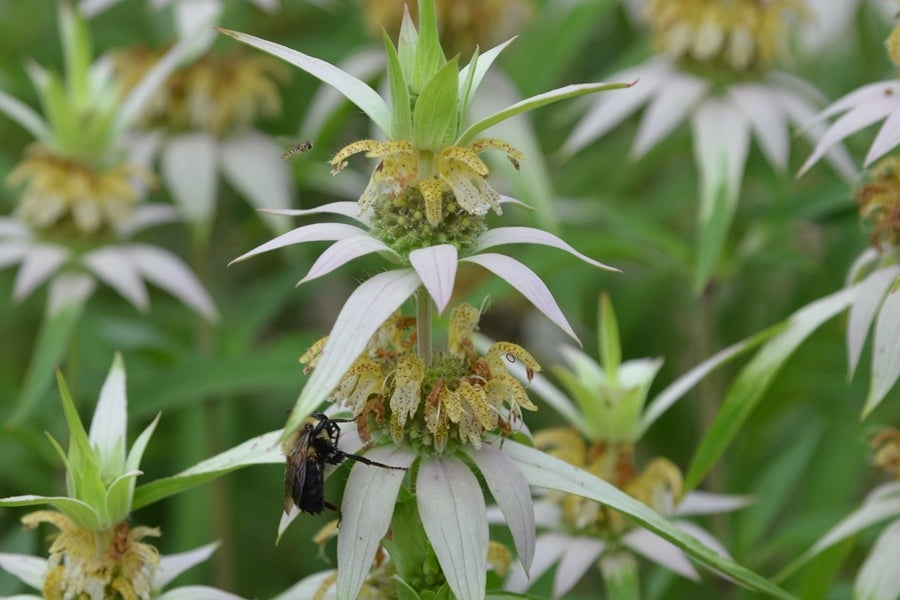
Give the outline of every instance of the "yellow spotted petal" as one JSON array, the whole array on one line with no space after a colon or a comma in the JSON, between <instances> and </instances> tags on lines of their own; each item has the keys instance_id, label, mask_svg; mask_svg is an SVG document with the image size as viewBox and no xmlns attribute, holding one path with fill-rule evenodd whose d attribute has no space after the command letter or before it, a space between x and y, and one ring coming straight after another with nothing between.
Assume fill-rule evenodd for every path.
<instances>
[{"instance_id":1,"label":"yellow spotted petal","mask_svg":"<svg viewBox=\"0 0 900 600\"><path fill-rule=\"evenodd\" d=\"M568 427L559 427L539 431L534 434L534 441L535 447L546 451L550 454L580 468L585 464L586 446L583 439L575 429Z\"/></svg>"},{"instance_id":2,"label":"yellow spotted petal","mask_svg":"<svg viewBox=\"0 0 900 600\"><path fill-rule=\"evenodd\" d=\"M479 310L467 303L458 306L452 311L448 327L448 348L450 353L455 356L461 356L465 355L466 351L473 348L472 341L472 337L474 333L478 328L478 323L480 316Z\"/></svg>"},{"instance_id":3,"label":"yellow spotted petal","mask_svg":"<svg viewBox=\"0 0 900 600\"><path fill-rule=\"evenodd\" d=\"M442 216L442 196L443 184L438 178L429 178L419 182L419 189L422 194L425 203L427 220L432 226L436 226L441 220Z\"/></svg>"},{"instance_id":4,"label":"yellow spotted petal","mask_svg":"<svg viewBox=\"0 0 900 600\"><path fill-rule=\"evenodd\" d=\"M416 355L410 355L399 363L394 376L395 380L394 391L390 399L390 406L392 413L392 425L395 417L400 427L404 426L408 418L412 417L416 413L420 400L420 390L425 371L424 362Z\"/></svg>"},{"instance_id":5,"label":"yellow spotted petal","mask_svg":"<svg viewBox=\"0 0 900 600\"><path fill-rule=\"evenodd\" d=\"M346 164L346 159L360 152L366 152L368 156L375 156L375 153L383 147L383 143L373 140L358 140L340 149L329 162L334 166L337 171L341 170Z\"/></svg>"},{"instance_id":6,"label":"yellow spotted petal","mask_svg":"<svg viewBox=\"0 0 900 600\"><path fill-rule=\"evenodd\" d=\"M529 381L532 377L534 372L540 372L541 368L532 355L519 345L508 342L501 341L493 344L486 354L486 358L490 367L492 375L499 376L508 372L504 361L512 362L519 361L525 366Z\"/></svg>"},{"instance_id":7,"label":"yellow spotted petal","mask_svg":"<svg viewBox=\"0 0 900 600\"><path fill-rule=\"evenodd\" d=\"M437 172L443 174L455 168L468 170L470 176L487 176L489 172L488 168L475 151L471 150L471 146L463 147L453 146L444 149L435 157L435 167Z\"/></svg>"}]
</instances>

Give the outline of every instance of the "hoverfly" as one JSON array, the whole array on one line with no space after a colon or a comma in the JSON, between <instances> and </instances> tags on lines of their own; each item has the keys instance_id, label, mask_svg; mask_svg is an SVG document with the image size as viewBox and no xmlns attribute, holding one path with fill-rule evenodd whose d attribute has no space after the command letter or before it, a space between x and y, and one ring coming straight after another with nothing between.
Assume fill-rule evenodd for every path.
<instances>
[{"instance_id":1,"label":"hoverfly","mask_svg":"<svg viewBox=\"0 0 900 600\"><path fill-rule=\"evenodd\" d=\"M341 451L337 447L340 435L338 423L351 422L353 419L331 419L324 414L313 413L283 444L283 450L286 457L284 491L284 512L289 515L292 506L296 505L302 513L318 514L327 508L340 514L338 507L324 500L324 474L325 464L338 465L349 459L368 465L391 469L406 470L402 467L396 467L373 461L362 456Z\"/></svg>"},{"instance_id":2,"label":"hoverfly","mask_svg":"<svg viewBox=\"0 0 900 600\"><path fill-rule=\"evenodd\" d=\"M310 151L314 146L313 141L304 141L294 145L286 151L281 155L282 160L286 161L293 157L296 154Z\"/></svg>"}]
</instances>

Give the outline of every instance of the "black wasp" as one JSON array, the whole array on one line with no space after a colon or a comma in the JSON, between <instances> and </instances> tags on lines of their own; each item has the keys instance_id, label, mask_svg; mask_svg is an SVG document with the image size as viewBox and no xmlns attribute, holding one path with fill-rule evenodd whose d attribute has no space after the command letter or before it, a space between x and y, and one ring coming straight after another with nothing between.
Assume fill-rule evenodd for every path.
<instances>
[{"instance_id":1,"label":"black wasp","mask_svg":"<svg viewBox=\"0 0 900 600\"><path fill-rule=\"evenodd\" d=\"M340 435L339 423L351 422L353 419L331 419L324 414L319 412L313 414L284 442L283 449L286 456L284 496L284 512L289 515L292 505L296 505L302 513L319 514L326 508L341 513L336 506L324 500L324 474L325 464L338 465L349 459L368 465L391 469L406 470L401 467L396 467L373 461L362 456L341 451L337 447Z\"/></svg>"}]
</instances>

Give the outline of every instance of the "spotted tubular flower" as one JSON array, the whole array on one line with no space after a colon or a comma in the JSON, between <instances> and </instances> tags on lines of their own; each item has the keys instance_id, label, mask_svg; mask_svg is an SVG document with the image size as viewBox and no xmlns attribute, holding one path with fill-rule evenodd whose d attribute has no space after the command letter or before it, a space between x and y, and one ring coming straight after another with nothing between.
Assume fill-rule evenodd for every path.
<instances>
[{"instance_id":1,"label":"spotted tubular flower","mask_svg":"<svg viewBox=\"0 0 900 600\"><path fill-rule=\"evenodd\" d=\"M134 149L125 140L136 118L154 91L189 49L189 40L177 44L158 61L124 98L119 93L105 57L91 64L90 39L85 22L64 2L59 3L59 23L66 66L65 79L31 62L27 69L42 101L46 118L15 98L0 91L0 109L37 138L11 173L8 183L25 187L16 217L0 217L0 268L20 263L12 296L21 301L46 280L53 279L50 297L50 315L68 305L79 305L94 289L96 279L107 284L142 311L149 303L144 279L162 287L211 320L218 318L212 300L188 267L178 257L163 248L130 241L131 235L148 226L176 219L171 209L141 203L146 187L154 182L152 174L126 158Z\"/></svg>"},{"instance_id":2,"label":"spotted tubular flower","mask_svg":"<svg viewBox=\"0 0 900 600\"><path fill-rule=\"evenodd\" d=\"M639 80L632 90L610 94L598 99L591 110L577 123L564 146L565 153L574 153L596 140L646 105L630 154L639 159L688 119L691 124L695 159L700 177L700 204L698 214L698 243L695 287L702 288L712 275L738 202L751 136L758 141L762 153L776 171L786 171L791 137L789 126L802 127L803 136L814 143L825 139L822 125L807 126L825 99L810 83L770 68L788 28L788 19L803 13L803 4L795 0L647 0L641 13L652 29L657 55L639 65L613 75L614 79ZM839 145L829 149L828 160L843 177L851 179L854 171L847 152Z\"/></svg>"}]
</instances>

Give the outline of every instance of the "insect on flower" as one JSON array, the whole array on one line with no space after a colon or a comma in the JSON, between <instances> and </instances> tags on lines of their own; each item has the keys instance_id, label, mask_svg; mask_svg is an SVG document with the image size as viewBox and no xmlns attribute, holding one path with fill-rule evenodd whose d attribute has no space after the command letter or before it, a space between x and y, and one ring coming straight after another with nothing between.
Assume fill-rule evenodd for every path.
<instances>
[{"instance_id":1,"label":"insect on flower","mask_svg":"<svg viewBox=\"0 0 900 600\"><path fill-rule=\"evenodd\" d=\"M349 458L367 465L390 469L406 470L405 468L392 466L370 460L362 456L341 451L337 446L340 435L339 423L350 422L354 419L330 419L325 414L316 412L312 414L297 431L284 442L283 450L286 457L285 476L284 511L289 514L293 504L297 506L300 511L311 514L320 514L325 507L338 513L340 519L340 510L334 505L324 500L324 469L326 464L339 465Z\"/></svg>"},{"instance_id":2,"label":"insect on flower","mask_svg":"<svg viewBox=\"0 0 900 600\"><path fill-rule=\"evenodd\" d=\"M295 155L299 153L304 153L310 151L314 146L313 142L307 140L294 145L282 154L281 157L284 162L290 159Z\"/></svg>"}]
</instances>

